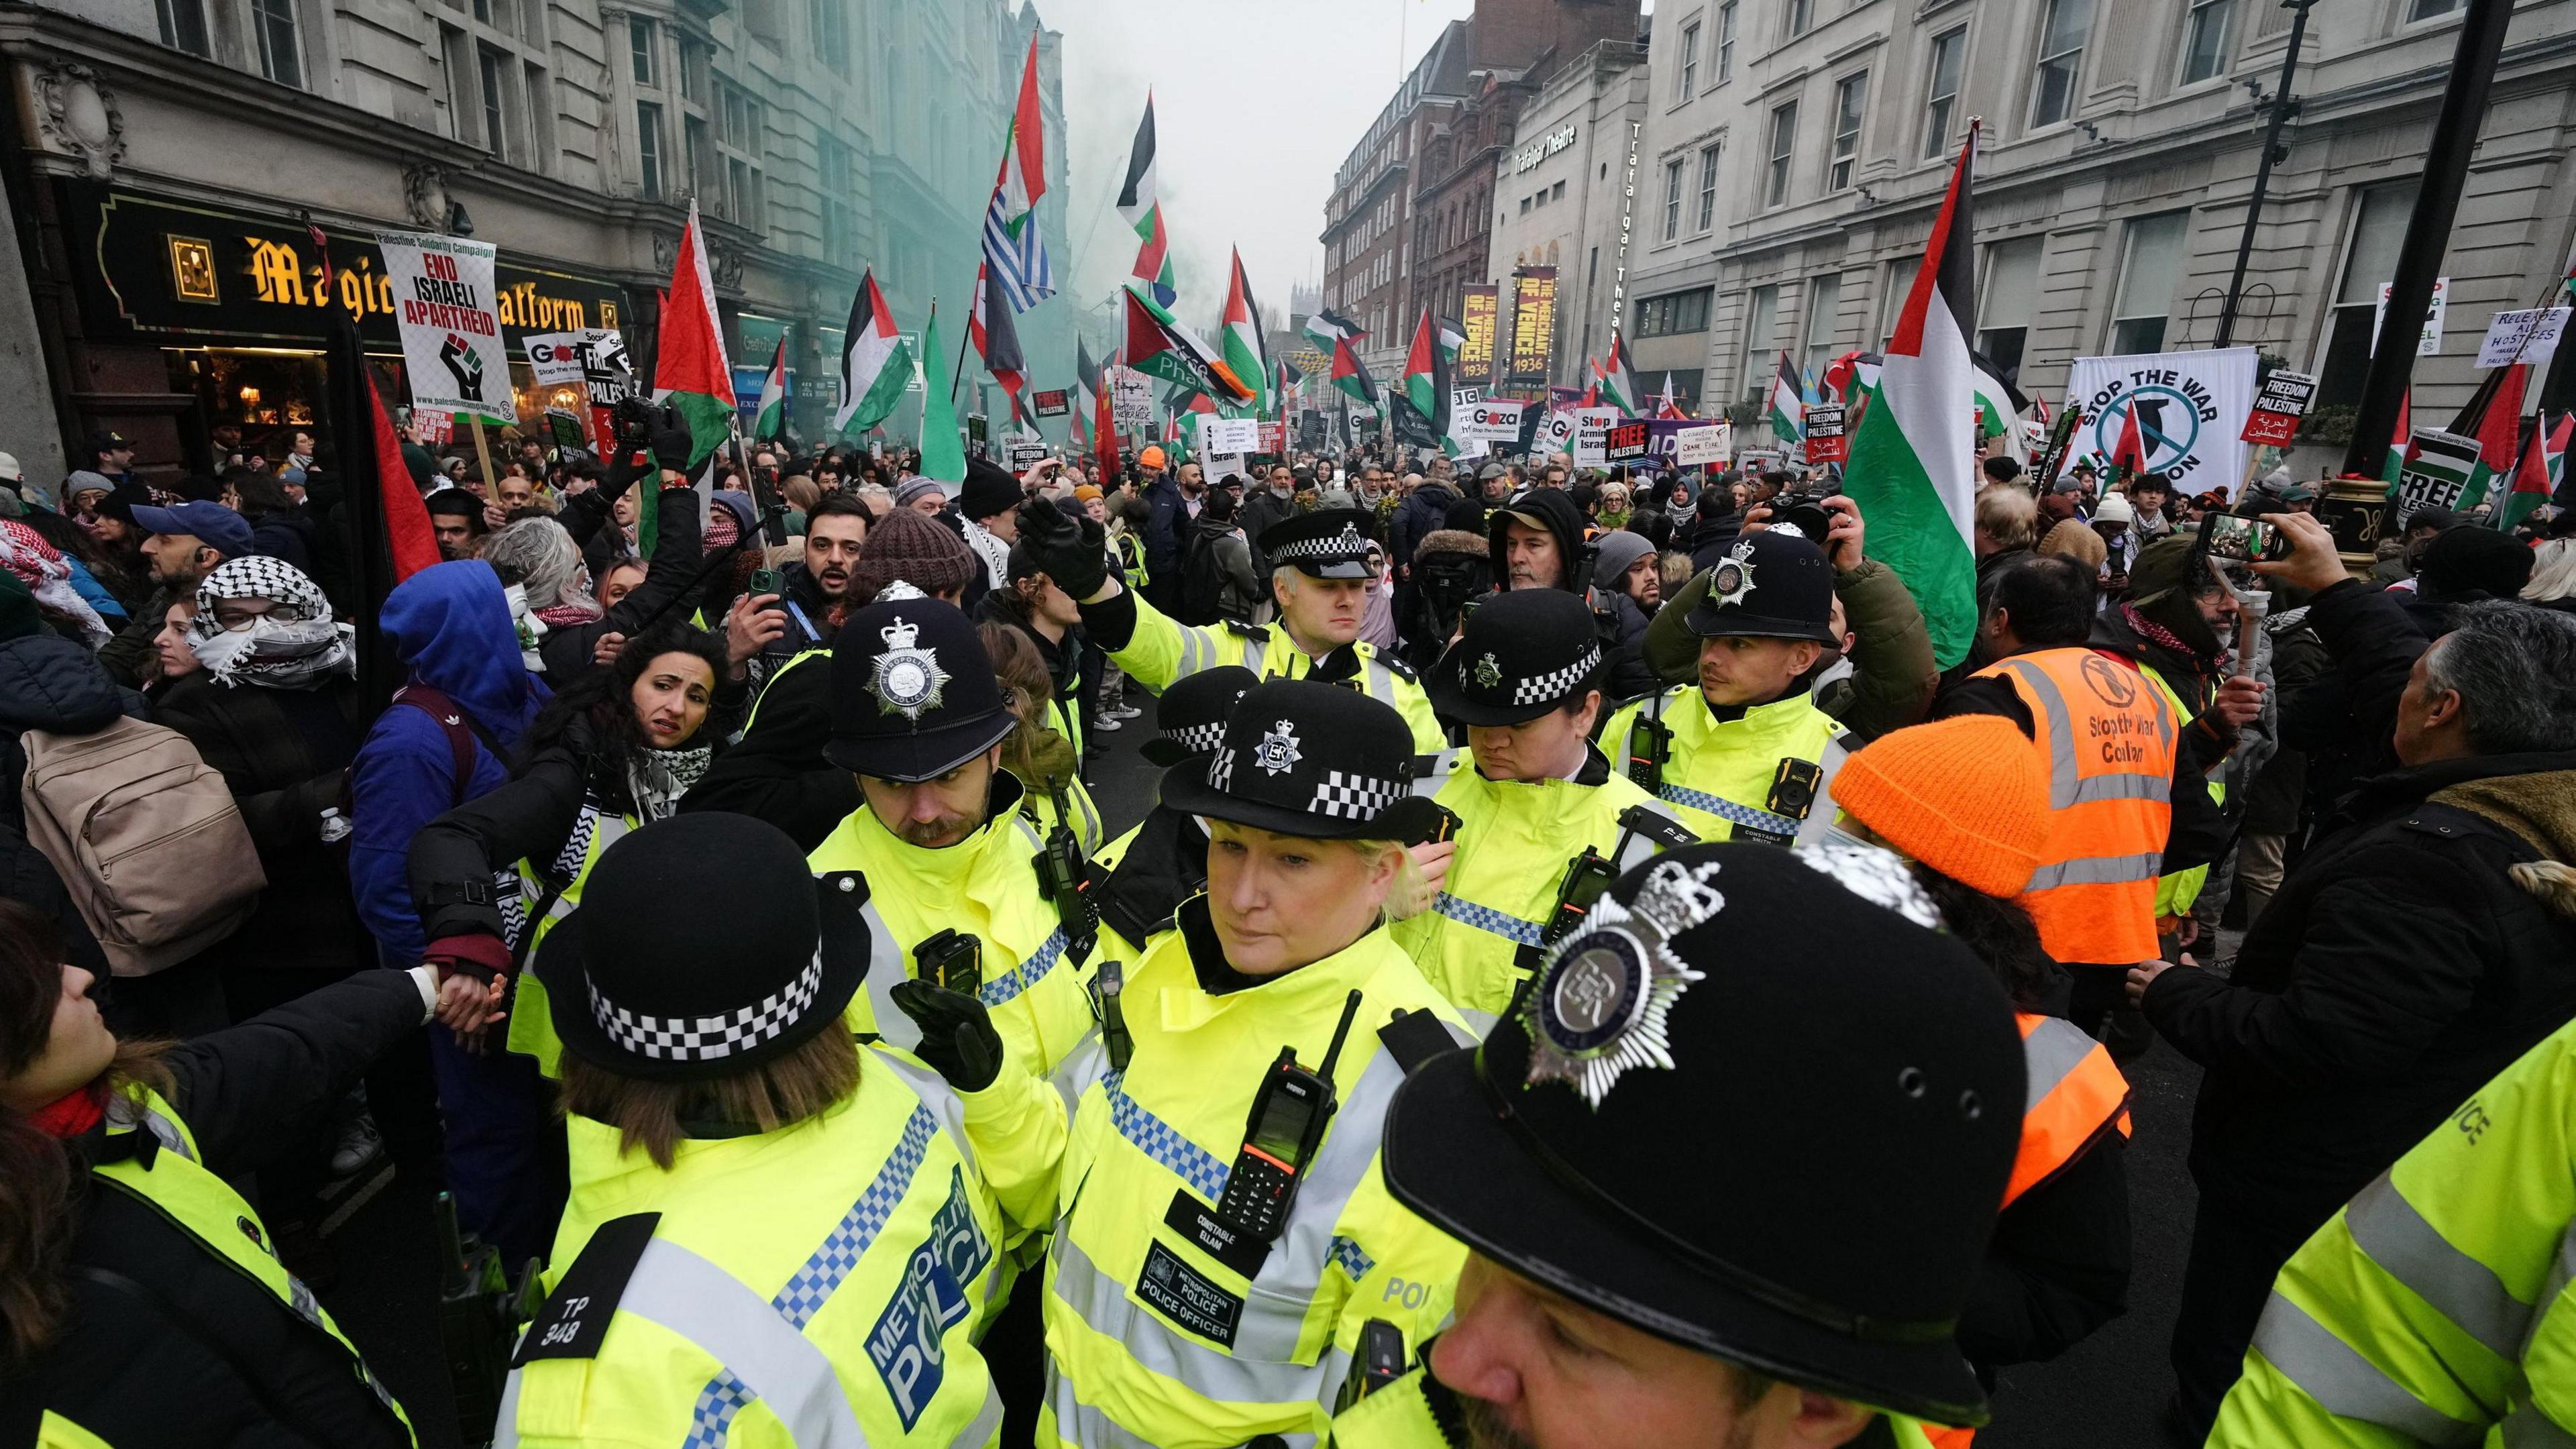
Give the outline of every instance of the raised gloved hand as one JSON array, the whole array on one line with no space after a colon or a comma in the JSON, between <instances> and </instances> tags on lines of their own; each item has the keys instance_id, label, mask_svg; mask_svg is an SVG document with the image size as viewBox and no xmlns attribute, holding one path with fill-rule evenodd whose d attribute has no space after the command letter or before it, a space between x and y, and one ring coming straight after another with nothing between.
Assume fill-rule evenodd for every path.
<instances>
[{"instance_id":1,"label":"raised gloved hand","mask_svg":"<svg viewBox=\"0 0 2576 1449\"><path fill-rule=\"evenodd\" d=\"M1102 587L1107 574L1105 532L1099 522L1086 519L1079 525L1049 502L1033 500L1021 505L1017 515L1020 544L1029 547L1052 582L1078 603L1091 598Z\"/></svg>"},{"instance_id":2,"label":"raised gloved hand","mask_svg":"<svg viewBox=\"0 0 2576 1449\"><path fill-rule=\"evenodd\" d=\"M695 442L688 424L675 407L663 405L656 408L648 429L650 447L657 465L664 470L683 473L688 472Z\"/></svg>"},{"instance_id":3,"label":"raised gloved hand","mask_svg":"<svg viewBox=\"0 0 2576 1449\"><path fill-rule=\"evenodd\" d=\"M914 1052L951 1086L965 1093L981 1092L998 1078L1006 1050L984 1004L978 999L920 980L910 980L894 985L889 992L898 1007L921 1028L922 1038Z\"/></svg>"}]
</instances>

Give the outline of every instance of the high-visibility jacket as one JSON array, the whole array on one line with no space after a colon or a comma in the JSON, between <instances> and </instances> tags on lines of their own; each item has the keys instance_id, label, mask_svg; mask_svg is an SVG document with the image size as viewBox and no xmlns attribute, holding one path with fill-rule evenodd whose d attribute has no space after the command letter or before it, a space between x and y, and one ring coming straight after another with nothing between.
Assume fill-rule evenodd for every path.
<instances>
[{"instance_id":1,"label":"high-visibility jacket","mask_svg":"<svg viewBox=\"0 0 2576 1449\"><path fill-rule=\"evenodd\" d=\"M1425 1367L1416 1366L1410 1373L1347 1408L1332 1419L1330 1439L1335 1449L1468 1449L1470 1442L1456 1393L1438 1382ZM1928 1449L1936 1442L1920 1422L1892 1413L1880 1416L1889 1433L1884 1441L1873 1441L1865 1434L1860 1442L1888 1442L1900 1449Z\"/></svg>"},{"instance_id":2,"label":"high-visibility jacket","mask_svg":"<svg viewBox=\"0 0 2576 1449\"><path fill-rule=\"evenodd\" d=\"M595 793L585 798L575 825L552 862L542 869L526 859L517 864L518 889L515 903L505 896L504 927L520 969L512 976L512 999L506 1032L507 1049L534 1057L543 1076L560 1078L560 1044L552 1024L546 990L531 968L537 949L556 924L576 910L589 873L608 846L640 826L638 818L603 809Z\"/></svg>"},{"instance_id":3,"label":"high-visibility jacket","mask_svg":"<svg viewBox=\"0 0 2576 1449\"><path fill-rule=\"evenodd\" d=\"M349 1373L400 1423L406 1437L418 1443L407 1415L368 1368L361 1354L311 1292L275 1255L274 1238L254 1208L229 1183L202 1165L195 1137L176 1108L149 1087L135 1086L110 1100L104 1131L116 1150L102 1153L89 1171L97 1191L125 1191L147 1203L206 1252L230 1265L274 1296L283 1308L313 1331L326 1336L345 1352ZM67 1429L59 1442L77 1444L96 1436L71 1438Z\"/></svg>"},{"instance_id":4,"label":"high-visibility jacket","mask_svg":"<svg viewBox=\"0 0 2576 1449\"><path fill-rule=\"evenodd\" d=\"M551 1297L530 1327L505 1391L496 1444L548 1449L607 1444L724 1445L731 1449L815 1449L897 1444L984 1447L998 1442L1003 1407L974 1339L995 1307L1008 1224L965 1142L961 1101L924 1065L900 1052L863 1048L859 1091L815 1118L771 1132L684 1140L666 1172L641 1151L621 1152L618 1129L577 1115L566 1120L572 1191L544 1283ZM621 1279L607 1266L626 1257L612 1250L628 1230L650 1233ZM648 1229L610 1227L639 1214L658 1215ZM531 1357L558 1343L579 1356ZM589 1303L564 1300L566 1279Z\"/></svg>"},{"instance_id":5,"label":"high-visibility jacket","mask_svg":"<svg viewBox=\"0 0 2576 1449\"><path fill-rule=\"evenodd\" d=\"M1689 832L1625 776L1614 772L1596 749L1577 778L1524 781L1487 779L1464 751L1443 752L1432 775L1415 785L1435 784L1431 797L1461 817L1444 887L1431 908L1392 927L1389 933L1481 1037L1506 1009L1531 969L1522 964L1524 949L1538 947L1572 862L1591 847L1622 873L1658 849L1687 839ZM1623 831L1621 817L1634 808L1646 811L1656 833Z\"/></svg>"},{"instance_id":6,"label":"high-visibility jacket","mask_svg":"<svg viewBox=\"0 0 2576 1449\"><path fill-rule=\"evenodd\" d=\"M1117 563L1124 576L1125 587L1142 591L1150 582L1150 574L1144 538L1131 531L1113 535Z\"/></svg>"},{"instance_id":7,"label":"high-visibility jacket","mask_svg":"<svg viewBox=\"0 0 2576 1449\"><path fill-rule=\"evenodd\" d=\"M53 1410L42 1410L34 1449L112 1449L106 1441L80 1424Z\"/></svg>"},{"instance_id":8,"label":"high-visibility jacket","mask_svg":"<svg viewBox=\"0 0 2576 1449\"><path fill-rule=\"evenodd\" d=\"M1325 1431L1364 1321L1385 1318L1411 1341L1426 1339L1448 1315L1465 1248L1394 1201L1376 1165L1384 1114L1406 1060L1379 1033L1396 1011L1427 1012L1447 1044L1465 1045L1465 1027L1382 930L1373 930L1341 952L1262 983L1213 996L1200 985L1193 956L1218 956L1201 896L1128 973L1121 1006L1133 1049L1122 1070L1096 1037L1064 1064L1050 1089L1011 1073L967 1102L968 1129L998 1191L1041 1185L1057 1205L1043 1301L1049 1362L1038 1444L1227 1449L1268 1433L1306 1444ZM1284 1046L1318 1073L1352 991L1362 995L1332 1077L1338 1102L1281 1233L1269 1247L1225 1233L1213 1218L1242 1145L1256 1091Z\"/></svg>"},{"instance_id":9,"label":"high-visibility jacket","mask_svg":"<svg viewBox=\"0 0 2576 1449\"><path fill-rule=\"evenodd\" d=\"M1315 672L1318 662L1291 641L1285 627L1248 625L1232 621L1206 626L1184 626L1158 611L1139 594L1134 594L1135 628L1125 648L1110 652L1107 657L1157 695L1178 678L1221 665L1242 665L1263 678L1303 679ZM1359 672L1349 681L1369 696L1395 708L1413 730L1416 750L1429 754L1445 748L1448 741L1413 670L1390 653L1382 653L1366 642L1353 642Z\"/></svg>"},{"instance_id":10,"label":"high-visibility jacket","mask_svg":"<svg viewBox=\"0 0 2576 1449\"><path fill-rule=\"evenodd\" d=\"M1050 1073L1092 1027L1091 1009L1054 904L1045 896L1034 863L1043 838L1017 811L1017 782L1004 774L990 820L964 841L941 850L914 846L893 835L865 809L850 815L808 858L816 876L853 871L863 876L872 954L864 989L853 997L848 1014L854 1029L908 1049L919 1043L919 1026L893 1003L891 987L914 976L914 950L942 928L976 936L980 949L983 1000L1013 1062L1038 1077Z\"/></svg>"},{"instance_id":11,"label":"high-visibility jacket","mask_svg":"<svg viewBox=\"0 0 2576 1449\"><path fill-rule=\"evenodd\" d=\"M2157 881L2153 909L2158 919L2176 917L2191 913L2210 872L2210 865L2205 864L2162 875ZM2188 723L2191 716L2184 698L2157 668L2146 664L2142 669L2178 722ZM2212 802L2223 806L2226 796L2226 785L2214 770L2204 785Z\"/></svg>"},{"instance_id":12,"label":"high-visibility jacket","mask_svg":"<svg viewBox=\"0 0 2576 1449\"><path fill-rule=\"evenodd\" d=\"M2019 1148L2005 1192L2004 1206L2056 1175L2111 1130L2128 1135L2130 1086L2104 1046L2071 1022L2059 1017L2017 1012L2027 1069L2027 1097Z\"/></svg>"},{"instance_id":13,"label":"high-visibility jacket","mask_svg":"<svg viewBox=\"0 0 2576 1449\"><path fill-rule=\"evenodd\" d=\"M1713 843L1733 839L1739 826L1777 838L1818 839L1832 823L1830 784L1847 753L1844 728L1815 704L1811 692L1802 690L1771 703L1749 707L1735 720L1718 720L1695 685L1682 685L1626 706L1611 717L1597 737L1616 767L1626 770L1641 720L1669 731L1668 753L1656 794L1692 832ZM1803 819L1772 810L1774 784L1784 758L1814 764L1820 772L1811 807Z\"/></svg>"},{"instance_id":14,"label":"high-visibility jacket","mask_svg":"<svg viewBox=\"0 0 2576 1449\"><path fill-rule=\"evenodd\" d=\"M2313 1235L2279 1273L2235 1386L2226 1397L2208 1443L2214 1449L2421 1445L2558 1446L2576 1443L2576 1257L2576 1023L2558 1030L2492 1080Z\"/></svg>"},{"instance_id":15,"label":"high-visibility jacket","mask_svg":"<svg viewBox=\"0 0 2576 1449\"><path fill-rule=\"evenodd\" d=\"M2155 884L2171 819L2170 793L2179 720L2159 684L2122 656L2075 646L2017 654L1974 675L2008 683L2032 716L2035 746L2048 763L2050 822L2043 858L2018 902L2031 915L2047 954L2062 962L2124 965L2156 957Z\"/></svg>"}]
</instances>

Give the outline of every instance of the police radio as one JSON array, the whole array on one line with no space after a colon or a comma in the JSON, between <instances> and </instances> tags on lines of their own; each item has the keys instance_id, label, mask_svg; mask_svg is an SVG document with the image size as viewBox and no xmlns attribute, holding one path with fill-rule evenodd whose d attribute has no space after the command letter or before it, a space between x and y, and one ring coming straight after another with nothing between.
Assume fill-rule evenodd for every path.
<instances>
[{"instance_id":1,"label":"police radio","mask_svg":"<svg viewBox=\"0 0 2576 1449\"><path fill-rule=\"evenodd\" d=\"M534 1313L529 1290L543 1296L533 1259L515 1292L508 1285L498 1250L459 1232L453 1196L443 1191L437 1195L434 1214L440 1249L438 1329L463 1442L472 1445L488 1444L500 1410L518 1328Z\"/></svg>"},{"instance_id":2,"label":"police radio","mask_svg":"<svg viewBox=\"0 0 2576 1449\"><path fill-rule=\"evenodd\" d=\"M970 997L979 994L982 983L980 964L980 941L977 936L944 928L914 947L915 978Z\"/></svg>"},{"instance_id":3,"label":"police radio","mask_svg":"<svg viewBox=\"0 0 2576 1449\"><path fill-rule=\"evenodd\" d=\"M1132 1037L1125 1022L1121 1000L1123 989L1123 964L1115 959L1101 963L1093 980L1092 992L1102 1040L1111 1070L1124 1071L1132 1055Z\"/></svg>"},{"instance_id":4,"label":"police radio","mask_svg":"<svg viewBox=\"0 0 2576 1449\"><path fill-rule=\"evenodd\" d=\"M1656 715L1654 704L1639 711L1632 724L1627 745L1627 774L1631 781L1650 794L1659 794L1662 787L1664 770L1670 759L1671 733Z\"/></svg>"},{"instance_id":5,"label":"police radio","mask_svg":"<svg viewBox=\"0 0 2576 1449\"><path fill-rule=\"evenodd\" d=\"M1363 993L1353 989L1319 1071L1299 1065L1294 1046L1285 1047L1266 1073L1249 1113L1245 1140L1232 1166L1216 1211L1226 1227L1263 1243L1275 1242L1284 1228L1299 1187L1337 1103L1331 1076Z\"/></svg>"},{"instance_id":6,"label":"police radio","mask_svg":"<svg viewBox=\"0 0 2576 1449\"><path fill-rule=\"evenodd\" d=\"M1561 881L1556 902L1542 923L1539 941L1523 944L1515 954L1515 966L1524 971L1535 971L1545 950L1576 930L1618 877L1617 859L1625 852L1627 832L1623 831L1611 857L1602 856L1593 846L1586 846L1581 855L1571 860Z\"/></svg>"},{"instance_id":7,"label":"police radio","mask_svg":"<svg viewBox=\"0 0 2576 1449\"><path fill-rule=\"evenodd\" d=\"M1098 915L1087 893L1088 873L1079 843L1068 823L1067 799L1061 785L1049 789L1056 813L1056 824L1050 829L1040 853L1032 860L1045 894L1054 905L1067 942L1066 959L1078 963L1086 959L1096 944Z\"/></svg>"}]
</instances>

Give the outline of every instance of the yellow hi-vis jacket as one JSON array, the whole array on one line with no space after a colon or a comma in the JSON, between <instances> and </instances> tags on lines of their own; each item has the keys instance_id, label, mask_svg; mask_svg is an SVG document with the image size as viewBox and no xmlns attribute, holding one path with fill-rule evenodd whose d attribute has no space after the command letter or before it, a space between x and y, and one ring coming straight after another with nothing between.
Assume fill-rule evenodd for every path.
<instances>
[{"instance_id":1,"label":"yellow hi-vis jacket","mask_svg":"<svg viewBox=\"0 0 2576 1449\"><path fill-rule=\"evenodd\" d=\"M1033 862L1044 845L1036 829L1017 813L1017 782L1004 774L986 823L964 841L941 850L914 846L893 835L864 808L848 817L807 859L816 876L853 872L864 879L851 884L866 893L863 912L871 934L871 958L864 989L852 999L848 1015L854 1029L908 1049L919 1043L919 1027L894 1004L890 988L915 975L914 949L943 928L975 936L980 946L983 1000L1013 1062L1035 1077L1050 1073L1092 1027L1091 1009L1054 904L1045 896Z\"/></svg>"},{"instance_id":2,"label":"yellow hi-vis jacket","mask_svg":"<svg viewBox=\"0 0 2576 1449\"><path fill-rule=\"evenodd\" d=\"M1364 1321L1384 1318L1415 1343L1447 1319L1465 1248L1394 1202L1376 1165L1384 1113L1406 1065L1379 1033L1396 1011L1427 1012L1447 1043L1465 1045L1465 1028L1383 931L1373 930L1340 952L1265 982L1213 996L1201 986L1192 958L1219 954L1201 896L1128 974L1121 1004L1133 1051L1122 1071L1095 1037L1057 1072L1052 1091L1013 1072L967 1100L968 1131L997 1189L1015 1195L1026 1183L1043 1186L1057 1206L1043 1302L1050 1365L1037 1443L1123 1449L1231 1449L1265 1433L1305 1445L1324 1432ZM1254 1095L1284 1046L1318 1072L1353 989L1362 997L1332 1077L1338 1102L1281 1233L1269 1246L1226 1232L1213 1215L1243 1144Z\"/></svg>"},{"instance_id":3,"label":"yellow hi-vis jacket","mask_svg":"<svg viewBox=\"0 0 2576 1449\"><path fill-rule=\"evenodd\" d=\"M1470 1444L1457 1394L1438 1382L1425 1367L1417 1366L1410 1373L1347 1408L1332 1419L1330 1438L1335 1449L1467 1449ZM1883 1414L1895 1449L1929 1449L1931 1442L1922 1423L1896 1414Z\"/></svg>"},{"instance_id":4,"label":"yellow hi-vis jacket","mask_svg":"<svg viewBox=\"0 0 2576 1449\"><path fill-rule=\"evenodd\" d=\"M1157 695L1179 678L1221 665L1242 665L1262 678L1304 679L1314 672L1318 662L1292 642L1284 626L1253 626L1230 621L1214 626L1183 626L1157 610L1139 594L1132 593L1136 625L1126 647L1107 656ZM1443 749L1448 741L1413 670L1392 655L1379 652L1366 642L1353 642L1359 672L1350 681L1370 697L1394 707L1412 729L1417 751L1431 753Z\"/></svg>"},{"instance_id":5,"label":"yellow hi-vis jacket","mask_svg":"<svg viewBox=\"0 0 2576 1449\"><path fill-rule=\"evenodd\" d=\"M2205 864L2159 876L2155 893L2154 910L2159 920L2191 914L2210 872L2210 866ZM2178 722L2187 723L2193 718L2183 697L2154 666L2143 664L2139 667ZM2214 773L2205 783L2209 797L2214 803L2223 805L2226 797L2226 784Z\"/></svg>"},{"instance_id":6,"label":"yellow hi-vis jacket","mask_svg":"<svg viewBox=\"0 0 2576 1449\"><path fill-rule=\"evenodd\" d=\"M1739 826L1776 838L1819 839L1833 820L1829 786L1846 753L1844 728L1814 703L1812 692L1804 689L1771 703L1749 707L1735 720L1718 720L1695 685L1681 685L1615 712L1598 735L1601 746L1617 768L1628 769L1635 726L1641 718L1658 722L1671 733L1658 796L1694 834L1714 843L1732 840ZM1783 759L1796 759L1819 767L1820 775L1808 813L1801 819L1771 810L1773 785Z\"/></svg>"},{"instance_id":7,"label":"yellow hi-vis jacket","mask_svg":"<svg viewBox=\"0 0 2576 1449\"><path fill-rule=\"evenodd\" d=\"M1524 948L1538 947L1572 862L1588 847L1598 850L1621 873L1659 848L1689 841L1689 832L1595 750L1587 750L1586 766L1575 778L1528 781L1487 779L1465 751L1445 752L1424 784L1437 781L1432 798L1461 817L1444 888L1431 908L1390 928L1390 934L1481 1038L1508 1006L1528 971L1518 962ZM1648 829L1627 833L1623 847L1621 818L1633 809L1645 811Z\"/></svg>"},{"instance_id":8,"label":"yellow hi-vis jacket","mask_svg":"<svg viewBox=\"0 0 2576 1449\"><path fill-rule=\"evenodd\" d=\"M2576 1202L2576 1023L2548 1037L2485 1086L2310 1238L2279 1273L2236 1384L2225 1400L2208 1443L2214 1449L2426 1445L2559 1446L2576 1443Z\"/></svg>"},{"instance_id":9,"label":"yellow hi-vis jacket","mask_svg":"<svg viewBox=\"0 0 2576 1449\"><path fill-rule=\"evenodd\" d=\"M636 817L603 810L594 794L584 800L573 831L545 872L526 859L517 864L517 899L503 897L505 929L520 967L512 976L512 1000L506 1030L507 1049L535 1058L542 1075L559 1079L561 1046L552 1024L547 992L530 968L547 934L577 907L589 874L606 848L640 826ZM559 892L549 883L549 877L568 882Z\"/></svg>"},{"instance_id":10,"label":"yellow hi-vis jacket","mask_svg":"<svg viewBox=\"0 0 2576 1449\"><path fill-rule=\"evenodd\" d=\"M577 1115L567 1120L572 1190L545 1281L550 1298L525 1335L505 1392L496 1445L551 1449L613 1445L725 1446L729 1449L841 1449L901 1443L979 1449L998 1442L1003 1407L974 1341L996 1304L1007 1221L964 1142L961 1100L918 1060L884 1048L862 1049L859 1091L819 1116L773 1132L685 1140L667 1172L640 1151L621 1154L617 1129Z\"/></svg>"}]
</instances>

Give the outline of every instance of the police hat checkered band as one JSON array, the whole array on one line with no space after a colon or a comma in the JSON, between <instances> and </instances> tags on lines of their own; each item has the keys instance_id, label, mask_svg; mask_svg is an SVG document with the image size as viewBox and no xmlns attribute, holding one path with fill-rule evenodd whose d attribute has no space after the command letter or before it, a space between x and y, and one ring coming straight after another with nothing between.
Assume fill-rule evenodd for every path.
<instances>
[{"instance_id":1,"label":"police hat checkered band","mask_svg":"<svg viewBox=\"0 0 2576 1449\"><path fill-rule=\"evenodd\" d=\"M1221 793L1228 789L1235 760L1235 751L1230 748L1220 747L1215 751L1208 777L1208 788Z\"/></svg>"},{"instance_id":2,"label":"police hat checkered band","mask_svg":"<svg viewBox=\"0 0 2576 1449\"><path fill-rule=\"evenodd\" d=\"M1162 736L1188 754L1203 753L1217 748L1221 744L1226 721L1218 720L1164 731Z\"/></svg>"},{"instance_id":3,"label":"police hat checkered band","mask_svg":"<svg viewBox=\"0 0 2576 1449\"><path fill-rule=\"evenodd\" d=\"M795 980L760 1002L716 1017L664 1017L631 1011L608 1000L593 982L586 982L594 1018L603 1031L619 1046L654 1060L689 1061L719 1060L774 1038L797 1021L816 999L823 977L823 962L819 951Z\"/></svg>"},{"instance_id":4,"label":"police hat checkered band","mask_svg":"<svg viewBox=\"0 0 2576 1449\"><path fill-rule=\"evenodd\" d=\"M1517 705L1554 701L1562 698L1579 685L1599 665L1602 655L1597 642L1582 656L1572 663L1541 675L1518 681L1514 688L1513 703Z\"/></svg>"},{"instance_id":5,"label":"police hat checkered band","mask_svg":"<svg viewBox=\"0 0 2576 1449\"><path fill-rule=\"evenodd\" d=\"M1314 797L1308 808L1310 813L1341 819L1371 820L1407 792L1404 783L1330 769L1325 780L1317 785Z\"/></svg>"},{"instance_id":6,"label":"police hat checkered band","mask_svg":"<svg viewBox=\"0 0 2576 1449\"><path fill-rule=\"evenodd\" d=\"M1269 551L1272 565L1288 564L1304 561L1344 561L1365 558L1367 543L1354 526L1346 525L1338 534L1287 543Z\"/></svg>"}]
</instances>

